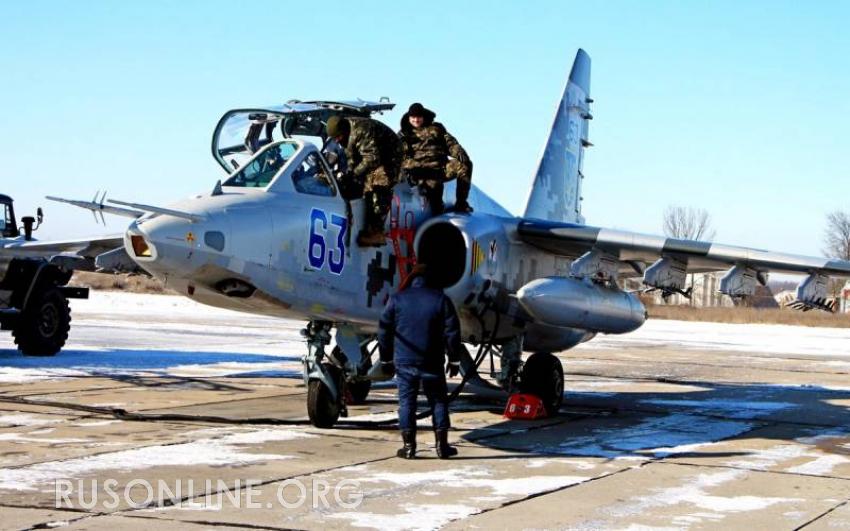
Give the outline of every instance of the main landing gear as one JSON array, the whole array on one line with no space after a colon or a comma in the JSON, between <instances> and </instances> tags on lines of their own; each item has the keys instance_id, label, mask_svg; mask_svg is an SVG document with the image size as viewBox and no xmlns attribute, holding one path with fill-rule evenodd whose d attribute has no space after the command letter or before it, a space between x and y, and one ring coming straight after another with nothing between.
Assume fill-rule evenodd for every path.
<instances>
[{"instance_id":1,"label":"main landing gear","mask_svg":"<svg viewBox=\"0 0 850 531\"><path fill-rule=\"evenodd\" d=\"M525 362L522 369L520 380L522 392L534 395L541 399L549 416L556 414L563 402L564 382L564 377L562 365L559 359L550 353L546 352L538 352L531 355Z\"/></svg>"},{"instance_id":2,"label":"main landing gear","mask_svg":"<svg viewBox=\"0 0 850 531\"><path fill-rule=\"evenodd\" d=\"M490 376L498 383L498 387L511 394L518 392L533 394L542 400L549 416L555 415L563 403L564 383L563 366L557 357L548 352L535 352L523 364L522 359L522 340L518 337L498 345L492 344L483 344L474 359L467 353L462 357L461 370L465 379L480 386L494 387L481 377L478 372L485 361L489 359ZM499 358L500 369L496 369L495 358Z\"/></svg>"}]
</instances>

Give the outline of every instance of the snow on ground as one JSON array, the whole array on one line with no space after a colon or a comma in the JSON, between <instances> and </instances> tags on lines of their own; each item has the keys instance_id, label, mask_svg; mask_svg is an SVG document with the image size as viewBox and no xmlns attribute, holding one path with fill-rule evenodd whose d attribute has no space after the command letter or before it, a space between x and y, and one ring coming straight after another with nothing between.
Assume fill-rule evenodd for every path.
<instances>
[{"instance_id":1,"label":"snow on ground","mask_svg":"<svg viewBox=\"0 0 850 531\"><path fill-rule=\"evenodd\" d=\"M293 459L297 457L275 453L256 453L250 450L251 446L271 442L318 437L311 434L293 429L273 428L254 430L235 428L211 428L187 434L186 438L191 441L175 444L148 446L64 460L33 464L15 468L0 468L0 490L36 490L41 486L54 483L60 479L81 477L107 470L129 471L156 467L209 465L210 466L241 465L272 460ZM84 438L74 442L86 442Z\"/></svg>"},{"instance_id":2,"label":"snow on ground","mask_svg":"<svg viewBox=\"0 0 850 531\"><path fill-rule=\"evenodd\" d=\"M19 383L51 378L76 377L91 375L170 375L183 377L252 376L300 377L304 343L299 333L304 323L234 312L198 304L184 297L163 295L148 295L92 291L90 300L72 300L72 331L66 347L57 356L45 358L26 357L17 352L10 334L0 334L0 383Z\"/></svg>"},{"instance_id":3,"label":"snow on ground","mask_svg":"<svg viewBox=\"0 0 850 531\"><path fill-rule=\"evenodd\" d=\"M392 514L376 513L361 510L354 512L339 512L326 515L329 519L345 520L350 526L392 530L425 530L436 529L453 520L470 516L481 511L475 502L504 502L519 496L529 496L581 483L592 478L588 476L550 476L498 477L494 471L485 466L475 465L459 466L422 472L389 472L380 467L365 465L357 465L339 469L336 473L342 477L356 477L367 498L389 497L395 492L428 489L442 490L447 489L458 491L452 493L452 498L459 503L447 504L400 504ZM480 489L487 489L485 496L470 495L467 491L480 494Z\"/></svg>"},{"instance_id":4,"label":"snow on ground","mask_svg":"<svg viewBox=\"0 0 850 531\"><path fill-rule=\"evenodd\" d=\"M728 483L740 480L748 473L743 470L731 469L701 474L695 478L689 477L683 484L665 488L656 488L647 493L643 493L626 500L611 512L618 516L630 516L640 514L657 507L668 507L681 504L694 506L703 511L683 517L675 523L679 526L698 523L716 522L724 517L723 513L755 511L780 503L799 501L799 499L745 495L735 496L712 495L708 491Z\"/></svg>"},{"instance_id":5,"label":"snow on ground","mask_svg":"<svg viewBox=\"0 0 850 531\"><path fill-rule=\"evenodd\" d=\"M647 456L665 456L690 451L706 443L729 438L751 430L754 425L749 422L717 419L701 415L681 413L672 413L659 417L646 417L633 426L602 426L594 428L588 435L572 437L568 440L553 444L537 443L532 448L540 453L609 458L639 458Z\"/></svg>"},{"instance_id":6,"label":"snow on ground","mask_svg":"<svg viewBox=\"0 0 850 531\"><path fill-rule=\"evenodd\" d=\"M71 336L66 347L59 355L49 358L27 358L18 353L9 334L0 334L0 383L28 382L48 378L76 377L88 375L153 374L185 377L266 376L300 377L305 344L299 333L304 322L252 315L201 305L185 297L92 291L90 300L72 300L73 318ZM620 336L602 335L578 348L582 350L639 347L701 349L792 355L836 356L834 363L850 367L850 329L815 328L777 325L746 325L650 320L636 332Z\"/></svg>"},{"instance_id":7,"label":"snow on ground","mask_svg":"<svg viewBox=\"0 0 850 531\"><path fill-rule=\"evenodd\" d=\"M623 335L600 335L578 348L585 349L616 349L632 347L660 347L743 352L757 352L773 354L830 356L850 358L850 328L825 328L783 325L751 324L736 324L649 319L638 331Z\"/></svg>"}]
</instances>

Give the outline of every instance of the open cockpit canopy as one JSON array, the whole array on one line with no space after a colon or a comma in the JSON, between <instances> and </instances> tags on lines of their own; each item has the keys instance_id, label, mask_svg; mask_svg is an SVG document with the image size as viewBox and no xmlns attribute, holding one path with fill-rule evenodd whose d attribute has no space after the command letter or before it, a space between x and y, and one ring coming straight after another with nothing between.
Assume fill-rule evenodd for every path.
<instances>
[{"instance_id":1,"label":"open cockpit canopy","mask_svg":"<svg viewBox=\"0 0 850 531\"><path fill-rule=\"evenodd\" d=\"M326 135L325 130L328 119L332 116L370 116L393 108L395 104L383 99L379 102L355 101L301 101L293 100L283 105L231 110L224 114L217 124L212 141L212 150L214 158L229 173L241 167L251 159L261 148L274 142L293 137L302 137L315 143L321 149Z\"/></svg>"}]
</instances>

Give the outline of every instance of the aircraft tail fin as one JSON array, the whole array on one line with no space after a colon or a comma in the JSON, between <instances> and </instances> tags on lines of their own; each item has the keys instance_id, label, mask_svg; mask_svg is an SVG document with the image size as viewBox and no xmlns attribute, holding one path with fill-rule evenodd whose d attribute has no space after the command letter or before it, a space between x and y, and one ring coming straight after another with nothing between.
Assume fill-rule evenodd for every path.
<instances>
[{"instance_id":1,"label":"aircraft tail fin","mask_svg":"<svg viewBox=\"0 0 850 531\"><path fill-rule=\"evenodd\" d=\"M589 111L590 71L591 63L589 55L579 48L562 97L559 103L552 127L539 163L523 217L584 224L584 218L581 213L581 196L582 166L584 149L591 145L587 140L588 122L592 117Z\"/></svg>"}]
</instances>

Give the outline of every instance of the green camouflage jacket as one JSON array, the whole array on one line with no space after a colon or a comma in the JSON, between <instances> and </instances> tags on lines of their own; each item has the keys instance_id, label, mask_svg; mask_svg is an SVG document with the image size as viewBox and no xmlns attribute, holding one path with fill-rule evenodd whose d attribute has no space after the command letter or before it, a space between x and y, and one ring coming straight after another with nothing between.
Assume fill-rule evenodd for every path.
<instances>
[{"instance_id":1,"label":"green camouflage jacket","mask_svg":"<svg viewBox=\"0 0 850 531\"><path fill-rule=\"evenodd\" d=\"M398 168L400 161L400 146L397 136L389 127L379 121L368 118L352 118L347 118L351 124L351 131L345 150L349 168L355 180L364 183L367 191L376 186L392 186L397 182Z\"/></svg>"},{"instance_id":2,"label":"green camouflage jacket","mask_svg":"<svg viewBox=\"0 0 850 531\"><path fill-rule=\"evenodd\" d=\"M402 170L425 169L445 171L449 155L464 165L470 164L467 153L455 138L445 128L441 123L436 122L426 123L415 129L407 123L406 114L402 121L402 128L399 134L402 146Z\"/></svg>"}]
</instances>

